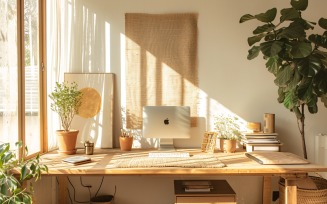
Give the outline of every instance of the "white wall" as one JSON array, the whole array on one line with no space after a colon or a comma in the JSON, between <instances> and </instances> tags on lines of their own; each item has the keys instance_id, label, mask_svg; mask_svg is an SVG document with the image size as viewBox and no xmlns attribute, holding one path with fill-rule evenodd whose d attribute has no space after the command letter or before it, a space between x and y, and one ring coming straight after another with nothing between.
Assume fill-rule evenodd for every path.
<instances>
[{"instance_id":1,"label":"white wall","mask_svg":"<svg viewBox=\"0 0 327 204\"><path fill-rule=\"evenodd\" d=\"M124 33L124 14L128 12L160 13L181 12L198 12L199 48L199 79L202 98L201 107L201 116L211 121L211 116L222 109L227 109L247 121L258 121L263 122L263 114L267 112L276 114L276 130L284 144L283 150L302 155L301 141L295 115L289 111L277 102L277 88L274 84L273 77L265 68L265 61L260 58L250 61L246 59L248 48L247 37L251 35L251 31L258 25L254 22L239 24L239 18L245 13L257 14L273 7L282 8L289 7L289 1L281 0L250 0L244 1L232 0L120 0L74 0L75 6L74 23L72 27L72 36L71 55L68 70L75 72L100 72L109 71L116 74L116 87L114 121L114 142L118 147L118 137L121 124L120 110L122 58L121 37ZM134 177L130 180L125 177L111 177L112 181L107 181L107 185L118 184L117 203L140 203L145 204L149 203L166 204L172 202L171 186L173 178L166 179L154 177ZM257 177L250 179L242 177L231 177L227 179L236 190L240 198L240 203L261 203L261 179ZM314 115L307 113L305 126L309 160L314 161L314 135L321 132L327 132L326 123L327 109L319 103L319 113ZM312 0L305 15L309 20L316 21L325 14L327 1ZM92 20L95 32L91 35L92 28L88 30L82 29ZM143 193L143 184L153 186ZM110 41L109 48L105 46L106 39ZM93 36L92 40L86 40L85 36ZM105 54L110 50L110 60ZM110 33L105 31L109 24ZM211 130L209 121L206 129ZM87 51L84 46L90 46ZM122 189L129 194L123 194ZM202 133L197 136L202 138ZM129 186L131 182L134 186ZM254 193L249 193L249 189Z\"/></svg>"}]
</instances>

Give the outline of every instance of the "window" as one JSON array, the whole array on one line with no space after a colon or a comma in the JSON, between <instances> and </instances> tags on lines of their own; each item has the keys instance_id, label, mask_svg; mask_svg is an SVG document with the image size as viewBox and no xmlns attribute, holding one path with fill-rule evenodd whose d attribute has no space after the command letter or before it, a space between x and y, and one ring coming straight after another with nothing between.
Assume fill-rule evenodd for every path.
<instances>
[{"instance_id":1,"label":"window","mask_svg":"<svg viewBox=\"0 0 327 204\"><path fill-rule=\"evenodd\" d=\"M24 144L28 146L30 156L43 150L43 126L45 123L43 117L44 113L43 100L43 91L42 86L45 73L43 68L44 54L44 48L43 44L44 38L43 27L44 9L43 0L0 0L0 8L2 12L0 14L0 142L9 142L13 145L17 141L22 140Z\"/></svg>"}]
</instances>

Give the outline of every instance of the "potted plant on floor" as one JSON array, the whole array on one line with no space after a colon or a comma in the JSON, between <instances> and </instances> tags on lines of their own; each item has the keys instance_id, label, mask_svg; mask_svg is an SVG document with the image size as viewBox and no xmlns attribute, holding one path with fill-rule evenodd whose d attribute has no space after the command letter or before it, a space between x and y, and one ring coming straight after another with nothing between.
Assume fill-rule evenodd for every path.
<instances>
[{"instance_id":1,"label":"potted plant on floor","mask_svg":"<svg viewBox=\"0 0 327 204\"><path fill-rule=\"evenodd\" d=\"M10 149L10 144L6 143L0 144L0 203L5 204L10 204L23 203L28 204L33 203L32 195L33 191L31 184L28 189L22 183L33 178L37 181L41 176L41 172L48 172L47 166L40 164L40 160L39 155L32 159L26 160L22 159L18 159L16 154L21 147L22 149L22 145L21 141L16 143L17 149L15 150ZM27 147L25 147L25 152L27 156Z\"/></svg>"},{"instance_id":2,"label":"potted plant on floor","mask_svg":"<svg viewBox=\"0 0 327 204\"><path fill-rule=\"evenodd\" d=\"M251 60L257 57L261 51L266 61L266 67L275 77L274 81L278 88L278 102L283 103L286 108L295 113L297 120L302 142L302 146L304 158L307 159L304 124L305 120L305 105L310 114L318 113L318 98L327 108L327 18L320 18L318 24L322 30L322 34L315 34L310 30L313 30L316 23L303 18L302 12L306 10L308 6L308 0L290 0L291 7L282 9L279 22L274 23L277 12L276 8L270 9L265 12L256 15L246 14L240 18L240 24L249 20L257 20L264 24L258 26L253 32L254 35L248 38L248 43L251 47L247 58ZM327 181L323 179L323 185L316 183L318 188L313 190L298 188L297 193L298 201L302 203L312 203L314 198L317 202L325 203L326 199L326 193L321 193L326 191ZM280 201L284 202L284 197L281 196ZM281 181L280 187L283 185Z\"/></svg>"},{"instance_id":3,"label":"potted plant on floor","mask_svg":"<svg viewBox=\"0 0 327 204\"><path fill-rule=\"evenodd\" d=\"M242 135L240 129L240 123L241 123L237 117L229 115L230 114L221 114L214 117L214 128L218 135L218 138L220 138L220 150L229 153L233 153L236 151L237 145L237 141L239 141L242 139Z\"/></svg>"},{"instance_id":4,"label":"potted plant on floor","mask_svg":"<svg viewBox=\"0 0 327 204\"><path fill-rule=\"evenodd\" d=\"M240 24L249 20L257 20L263 24L258 26L253 32L254 35L248 38L248 45L252 46L248 52L247 58L251 60L257 57L261 51L266 62L266 67L275 77L274 83L278 86L278 102L283 103L286 108L295 113L298 122L299 130L301 135L304 158L307 158L304 125L305 115L305 111L304 107L307 106L308 111L313 114L318 112L318 99L320 98L326 108L327 105L327 19L321 17L317 24L323 29L323 34L313 34L307 35L307 32L313 33L310 30L314 29L315 22L309 21L303 18L302 12L305 11L308 5L308 0L291 0L291 8L286 8L281 10L281 16L278 22L274 23L277 12L276 8L269 9L265 12L256 15L246 14L240 18Z\"/></svg>"},{"instance_id":5,"label":"potted plant on floor","mask_svg":"<svg viewBox=\"0 0 327 204\"><path fill-rule=\"evenodd\" d=\"M56 85L54 90L49 96L52 101L51 106L51 110L58 113L60 119L61 125L63 129L61 130L57 130L56 132L58 140L59 149L59 153L66 154L76 154L76 143L77 137L79 130L71 130L71 123L75 115L78 114L78 110L81 104L82 92L77 89L78 86L77 83L73 82L70 85L66 82L60 83L56 82Z\"/></svg>"}]
</instances>

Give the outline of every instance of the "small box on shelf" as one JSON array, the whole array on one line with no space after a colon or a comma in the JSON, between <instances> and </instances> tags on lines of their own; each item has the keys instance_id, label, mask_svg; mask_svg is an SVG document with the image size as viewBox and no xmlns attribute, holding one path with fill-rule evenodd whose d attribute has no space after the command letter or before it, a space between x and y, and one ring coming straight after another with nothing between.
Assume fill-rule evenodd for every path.
<instances>
[{"instance_id":1,"label":"small box on shelf","mask_svg":"<svg viewBox=\"0 0 327 204\"><path fill-rule=\"evenodd\" d=\"M203 203L222 204L226 203L231 204L236 204L236 194L232 188L226 180L174 180L175 200L175 204L198 203Z\"/></svg>"}]
</instances>

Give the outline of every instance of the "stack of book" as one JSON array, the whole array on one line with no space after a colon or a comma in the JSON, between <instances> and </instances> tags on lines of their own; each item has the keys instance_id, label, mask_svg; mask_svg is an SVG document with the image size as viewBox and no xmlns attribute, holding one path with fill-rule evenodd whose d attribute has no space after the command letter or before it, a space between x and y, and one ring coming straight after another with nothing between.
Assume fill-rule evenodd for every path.
<instances>
[{"instance_id":1,"label":"stack of book","mask_svg":"<svg viewBox=\"0 0 327 204\"><path fill-rule=\"evenodd\" d=\"M183 181L183 185L185 190L185 192L210 192L213 188L213 186L210 181L198 181L195 180L191 181Z\"/></svg>"},{"instance_id":2,"label":"stack of book","mask_svg":"<svg viewBox=\"0 0 327 204\"><path fill-rule=\"evenodd\" d=\"M244 133L242 143L243 141L243 145L247 152L260 151L280 151L282 144L278 138L278 133L268 133L257 132L253 133Z\"/></svg>"}]
</instances>

